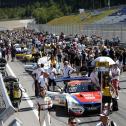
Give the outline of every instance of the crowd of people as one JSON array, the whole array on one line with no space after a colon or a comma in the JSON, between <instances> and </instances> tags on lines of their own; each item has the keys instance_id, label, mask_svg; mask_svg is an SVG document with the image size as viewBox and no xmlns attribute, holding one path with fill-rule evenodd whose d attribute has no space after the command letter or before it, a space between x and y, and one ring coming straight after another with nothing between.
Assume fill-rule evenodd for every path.
<instances>
[{"instance_id":1,"label":"crowd of people","mask_svg":"<svg viewBox=\"0 0 126 126\"><path fill-rule=\"evenodd\" d=\"M38 110L46 110L52 106L51 100L47 101L46 93L42 93L46 90L49 90L49 86L53 86L53 90L55 90L55 88L56 84L55 79L58 75L56 74L58 73L56 67L57 63L59 65L58 70L61 69L61 73L60 74L64 77L71 77L72 73L76 73L77 76L86 76L91 77L92 82L97 85L103 84L102 88L103 98L103 103L107 102L109 107L107 107L111 110L112 93L111 92L115 93L115 97L118 101L119 97L119 88L120 90L119 81L119 77L126 65L126 49L118 46L118 43L109 43L100 37L96 35L91 35L93 36L89 37L85 35L66 35L63 33L59 34L61 35L57 35L50 33L46 32L40 33L36 33L35 31L26 29L16 29L18 30L6 31L1 31L0 34L0 47L1 57L7 59L5 60L10 61L10 55L11 57L11 62L15 61L16 53L15 44L17 43L21 45L21 50L23 50L26 46L27 48L29 43L31 43L32 47L31 48L31 53L34 57L34 62L38 63L37 62L39 58L45 56L49 56L51 61L48 71L44 71L44 64L38 64L36 69L32 72L32 75L34 79L35 87L35 95L39 100L41 95L43 95L42 96L41 100L37 101L35 105L39 106ZM96 71L95 67L91 65L93 64L92 63L98 56L107 56L111 58L115 61L114 65L110 66L109 71L107 75L104 73L103 78L103 82L100 81L101 76L100 72ZM70 118L68 122L69 126L73 126L71 120L75 122L74 118ZM42 107L37 104L44 104L45 106L44 101L45 102L47 103L45 108ZM99 124L96 126L100 126L104 125L109 126L105 124ZM45 112L46 116L49 113ZM42 125L42 123L40 120L40 124ZM50 121L46 122L50 123ZM74 122L73 124L77 123Z\"/></svg>"}]
</instances>

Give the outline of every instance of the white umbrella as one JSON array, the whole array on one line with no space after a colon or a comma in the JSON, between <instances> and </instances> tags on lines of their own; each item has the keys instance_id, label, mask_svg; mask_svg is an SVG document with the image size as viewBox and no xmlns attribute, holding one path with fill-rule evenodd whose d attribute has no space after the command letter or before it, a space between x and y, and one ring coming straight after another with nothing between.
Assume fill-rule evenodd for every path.
<instances>
[{"instance_id":1,"label":"white umbrella","mask_svg":"<svg viewBox=\"0 0 126 126\"><path fill-rule=\"evenodd\" d=\"M43 57L38 59L38 64L44 64L44 70L47 71L49 69L51 61L50 62L49 57L45 56Z\"/></svg>"},{"instance_id":2,"label":"white umbrella","mask_svg":"<svg viewBox=\"0 0 126 126\"><path fill-rule=\"evenodd\" d=\"M96 62L108 62L110 66L111 65L115 64L115 61L109 57L105 56L99 56L101 57L97 57L97 58L93 60L91 64L94 66L96 65Z\"/></svg>"},{"instance_id":3,"label":"white umbrella","mask_svg":"<svg viewBox=\"0 0 126 126\"><path fill-rule=\"evenodd\" d=\"M49 62L48 59L49 61L49 57L45 56L43 57L38 59L38 64L45 64Z\"/></svg>"}]
</instances>

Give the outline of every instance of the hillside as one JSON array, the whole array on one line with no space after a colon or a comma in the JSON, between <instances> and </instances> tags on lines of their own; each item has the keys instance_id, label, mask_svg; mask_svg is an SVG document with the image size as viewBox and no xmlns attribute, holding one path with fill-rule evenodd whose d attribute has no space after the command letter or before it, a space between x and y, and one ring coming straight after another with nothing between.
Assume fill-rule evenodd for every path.
<instances>
[{"instance_id":1,"label":"hillside","mask_svg":"<svg viewBox=\"0 0 126 126\"><path fill-rule=\"evenodd\" d=\"M78 13L79 9L92 10L98 9L102 9L106 8L107 10L110 6L112 7L116 6L120 6L126 4L126 1L122 0L111 0L111 4L108 3L108 0L93 0L93 2L92 4L92 0L79 0L81 1L75 0L9 0L0 0L0 20L8 20L19 19L23 19L34 18L37 24L38 23L44 24L56 18L59 18L64 16L71 15L73 19L72 21L70 17L67 19L71 22L75 23L75 22L80 23L87 19L87 16L82 17L81 20L79 17L81 16L76 17L77 15L72 15L73 13ZM90 17L89 15L88 18ZM83 21L82 19L83 17ZM74 22L73 21L74 20Z\"/></svg>"},{"instance_id":2,"label":"hillside","mask_svg":"<svg viewBox=\"0 0 126 126\"><path fill-rule=\"evenodd\" d=\"M116 11L118 10L116 9L112 9L108 10L102 11L97 15L95 15L90 12L86 12L80 15L81 14L75 15L65 16L58 18L55 19L47 23L50 25L59 25L63 24L61 25L68 24L80 24L84 23L82 24L92 23L97 21L115 12Z\"/></svg>"}]
</instances>

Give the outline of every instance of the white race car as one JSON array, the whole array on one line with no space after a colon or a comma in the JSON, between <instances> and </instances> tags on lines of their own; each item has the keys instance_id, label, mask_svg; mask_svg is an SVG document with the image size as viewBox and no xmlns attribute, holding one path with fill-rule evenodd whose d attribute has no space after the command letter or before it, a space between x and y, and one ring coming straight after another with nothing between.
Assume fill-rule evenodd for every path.
<instances>
[{"instance_id":1,"label":"white race car","mask_svg":"<svg viewBox=\"0 0 126 126\"><path fill-rule=\"evenodd\" d=\"M100 89L101 88L96 86L96 85L92 83L90 78L88 77L74 77L70 78L64 78L56 79L56 87L54 88L49 87L49 91L47 91L48 96L50 96L52 98L54 106L55 105L57 105L66 107L67 110L69 114L72 114L78 116L85 114L89 112L98 112L99 114L101 107L102 95ZM67 86L64 86L65 85Z\"/></svg>"},{"instance_id":2,"label":"white race car","mask_svg":"<svg viewBox=\"0 0 126 126\"><path fill-rule=\"evenodd\" d=\"M49 57L46 56L41 58L38 60L38 63L31 63L24 66L25 70L26 71L31 74L33 71L34 70L37 68L37 64L40 64L38 65L43 64L44 64L44 69L47 73L50 66L51 60L50 62ZM60 64L56 64L57 74L61 74L60 68Z\"/></svg>"}]
</instances>

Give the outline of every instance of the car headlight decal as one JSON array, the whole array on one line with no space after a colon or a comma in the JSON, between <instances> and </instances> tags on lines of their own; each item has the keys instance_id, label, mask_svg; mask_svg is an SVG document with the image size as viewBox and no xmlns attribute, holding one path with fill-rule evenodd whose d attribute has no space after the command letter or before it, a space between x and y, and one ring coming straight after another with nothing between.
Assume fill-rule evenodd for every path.
<instances>
[{"instance_id":1,"label":"car headlight decal","mask_svg":"<svg viewBox=\"0 0 126 126\"><path fill-rule=\"evenodd\" d=\"M70 96L67 97L68 108L69 110L75 113L81 114L85 111L84 110L83 106L80 105L78 101L77 101L73 98Z\"/></svg>"}]
</instances>

